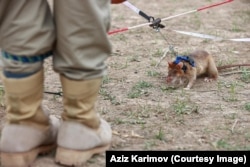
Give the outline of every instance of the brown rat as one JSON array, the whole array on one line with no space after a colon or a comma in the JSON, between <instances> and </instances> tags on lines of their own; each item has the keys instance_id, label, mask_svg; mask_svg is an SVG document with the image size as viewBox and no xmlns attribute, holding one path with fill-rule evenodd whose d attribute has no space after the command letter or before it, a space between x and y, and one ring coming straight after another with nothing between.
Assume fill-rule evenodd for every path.
<instances>
[{"instance_id":1,"label":"brown rat","mask_svg":"<svg viewBox=\"0 0 250 167\"><path fill-rule=\"evenodd\" d=\"M193 85L197 77L201 76L202 75L206 75L205 82L209 82L218 78L218 70L214 61L213 57L207 52L203 50L197 50L187 56L177 56L176 60L172 62L168 62L168 75L166 79L167 83L172 83L174 84L178 82L181 84L183 83L183 79L187 79L188 83L185 89L190 89Z\"/></svg>"},{"instance_id":2,"label":"brown rat","mask_svg":"<svg viewBox=\"0 0 250 167\"><path fill-rule=\"evenodd\" d=\"M226 65L217 67L213 58L209 53L203 50L197 50L187 56L177 56L175 61L171 62L168 62L168 75L166 79L167 83L177 84L183 84L183 80L186 79L188 80L188 84L186 88L183 89L190 89L193 85L197 77L202 76L200 75L204 75L208 76L204 79L204 81L209 82L218 78L218 71L228 68L235 67L250 66L250 64L238 64Z\"/></svg>"}]
</instances>

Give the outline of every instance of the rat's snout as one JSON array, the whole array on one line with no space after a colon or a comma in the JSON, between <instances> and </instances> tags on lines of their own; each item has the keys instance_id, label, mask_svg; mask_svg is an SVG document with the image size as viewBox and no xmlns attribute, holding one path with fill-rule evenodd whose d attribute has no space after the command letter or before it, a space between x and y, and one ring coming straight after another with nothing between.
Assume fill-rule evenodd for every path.
<instances>
[{"instance_id":1,"label":"rat's snout","mask_svg":"<svg viewBox=\"0 0 250 167\"><path fill-rule=\"evenodd\" d=\"M171 76L167 76L166 81L168 83L170 83L171 82L173 78Z\"/></svg>"}]
</instances>

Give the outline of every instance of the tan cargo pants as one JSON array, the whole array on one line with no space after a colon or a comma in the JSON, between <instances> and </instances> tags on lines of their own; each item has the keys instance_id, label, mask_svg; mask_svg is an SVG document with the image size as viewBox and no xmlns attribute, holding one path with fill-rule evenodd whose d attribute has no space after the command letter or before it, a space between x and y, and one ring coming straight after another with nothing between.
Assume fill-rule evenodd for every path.
<instances>
[{"instance_id":1,"label":"tan cargo pants","mask_svg":"<svg viewBox=\"0 0 250 167\"><path fill-rule=\"evenodd\" d=\"M96 78L100 77L105 73L106 69L104 62L111 52L111 46L107 34L110 24L110 0L54 0L53 10L54 16L52 16L47 0L0 0L0 48L6 52L16 56L35 56L40 55L52 50L53 52L53 63L55 71L59 72L69 78L79 80ZM39 61L34 63L27 63L21 62L11 59L1 57L4 70L16 73L31 73L39 70L42 66L43 61Z\"/></svg>"}]
</instances>

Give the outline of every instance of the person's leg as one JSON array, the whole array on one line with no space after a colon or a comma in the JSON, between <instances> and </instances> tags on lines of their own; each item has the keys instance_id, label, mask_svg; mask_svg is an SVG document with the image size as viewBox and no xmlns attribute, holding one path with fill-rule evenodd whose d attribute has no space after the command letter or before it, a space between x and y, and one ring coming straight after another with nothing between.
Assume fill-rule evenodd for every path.
<instances>
[{"instance_id":1,"label":"person's leg","mask_svg":"<svg viewBox=\"0 0 250 167\"><path fill-rule=\"evenodd\" d=\"M105 120L101 119L95 109L95 105L103 76L107 70L104 62L111 53L111 45L107 35L110 24L110 0L76 0L72 1L64 0L55 0L54 9L57 37L57 43L54 58L54 68L60 75L63 92L64 110L62 117L64 121L59 129L58 138L58 146L56 156L56 161L65 165L79 165L85 163L94 154L102 152L109 148L112 135L110 126Z\"/></svg>"},{"instance_id":2,"label":"person's leg","mask_svg":"<svg viewBox=\"0 0 250 167\"><path fill-rule=\"evenodd\" d=\"M46 0L29 0L25 1L5 0L0 0L0 46L2 49L1 59L3 67L1 73L1 77L4 87L6 99L7 123L2 130L0 143L1 155L1 164L4 166L29 166L35 159L39 153L48 151L54 148L56 139L58 124L59 122L53 118L49 119L49 113L42 110L41 103L43 95L43 82L44 78L43 67L43 59L49 55L55 39L54 32L54 24Z\"/></svg>"}]
</instances>

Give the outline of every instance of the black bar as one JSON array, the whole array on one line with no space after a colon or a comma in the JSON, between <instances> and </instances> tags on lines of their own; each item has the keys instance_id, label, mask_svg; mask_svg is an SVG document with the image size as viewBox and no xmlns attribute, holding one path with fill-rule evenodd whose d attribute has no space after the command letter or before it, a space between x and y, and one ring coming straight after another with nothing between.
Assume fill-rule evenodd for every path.
<instances>
[{"instance_id":1,"label":"black bar","mask_svg":"<svg viewBox=\"0 0 250 167\"><path fill-rule=\"evenodd\" d=\"M139 11L139 15L140 15L146 19L150 22L150 18L152 18L145 13L141 11Z\"/></svg>"},{"instance_id":2,"label":"black bar","mask_svg":"<svg viewBox=\"0 0 250 167\"><path fill-rule=\"evenodd\" d=\"M198 167L232 167L250 167L250 151L106 151L106 167L165 167L187 167L191 166Z\"/></svg>"}]
</instances>

